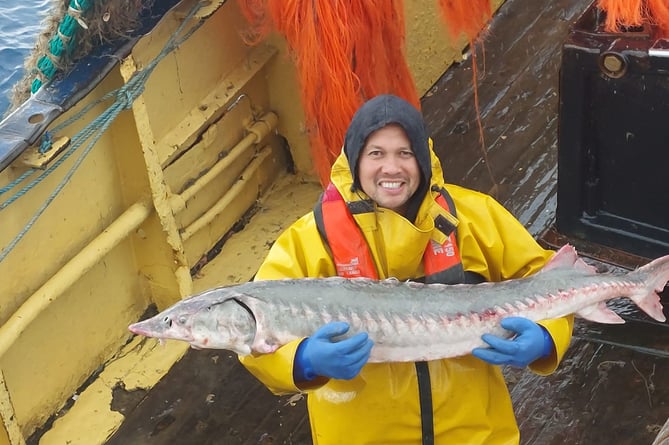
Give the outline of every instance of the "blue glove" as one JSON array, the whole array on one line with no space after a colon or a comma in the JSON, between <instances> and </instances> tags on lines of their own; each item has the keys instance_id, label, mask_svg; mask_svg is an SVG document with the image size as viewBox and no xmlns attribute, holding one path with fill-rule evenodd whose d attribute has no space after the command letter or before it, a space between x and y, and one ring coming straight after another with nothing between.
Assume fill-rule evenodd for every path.
<instances>
[{"instance_id":1,"label":"blue glove","mask_svg":"<svg viewBox=\"0 0 669 445\"><path fill-rule=\"evenodd\" d=\"M510 365L523 368L538 359L548 357L554 349L554 343L549 333L545 328L526 318L520 317L509 317L502 320L500 324L504 328L518 334L509 340L490 334L483 334L482 339L492 348L475 348L471 354L493 365Z\"/></svg>"},{"instance_id":2,"label":"blue glove","mask_svg":"<svg viewBox=\"0 0 669 445\"><path fill-rule=\"evenodd\" d=\"M296 382L310 381L319 376L337 379L349 380L355 377L368 360L373 346L373 342L364 331L349 338L338 341L334 338L349 332L349 325L345 322L331 322L318 329L312 336L307 338L298 346L295 357L293 374Z\"/></svg>"}]
</instances>

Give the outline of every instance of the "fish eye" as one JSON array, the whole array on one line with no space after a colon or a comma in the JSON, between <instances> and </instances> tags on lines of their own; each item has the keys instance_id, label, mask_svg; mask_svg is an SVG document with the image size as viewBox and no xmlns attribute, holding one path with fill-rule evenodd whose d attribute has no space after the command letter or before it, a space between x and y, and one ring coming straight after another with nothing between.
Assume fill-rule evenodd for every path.
<instances>
[{"instance_id":1,"label":"fish eye","mask_svg":"<svg viewBox=\"0 0 669 445\"><path fill-rule=\"evenodd\" d=\"M172 321L170 317L169 316L165 316L163 319L163 323L170 327L172 326Z\"/></svg>"},{"instance_id":2,"label":"fish eye","mask_svg":"<svg viewBox=\"0 0 669 445\"><path fill-rule=\"evenodd\" d=\"M187 317L183 316L179 316L177 320L178 324L182 325L186 324L187 320Z\"/></svg>"}]
</instances>

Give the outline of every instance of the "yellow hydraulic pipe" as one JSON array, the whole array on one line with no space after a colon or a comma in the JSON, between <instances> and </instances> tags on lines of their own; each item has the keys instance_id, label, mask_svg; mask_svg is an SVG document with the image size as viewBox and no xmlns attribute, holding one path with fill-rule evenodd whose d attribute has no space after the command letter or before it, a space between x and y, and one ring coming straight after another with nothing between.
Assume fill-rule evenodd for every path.
<instances>
[{"instance_id":1,"label":"yellow hydraulic pipe","mask_svg":"<svg viewBox=\"0 0 669 445\"><path fill-rule=\"evenodd\" d=\"M245 186L247 181L243 178L234 183L230 189L208 210L200 217L184 229L181 235L183 240L186 241L198 231L209 224L242 193L245 192ZM270 155L270 150L262 150L259 154L249 165L242 174L243 177L251 177L253 173L258 169L264 159Z\"/></svg>"},{"instance_id":2,"label":"yellow hydraulic pipe","mask_svg":"<svg viewBox=\"0 0 669 445\"><path fill-rule=\"evenodd\" d=\"M31 296L25 301L5 324L0 327L0 357L6 353L16 340L48 305L60 296L103 258L109 252L145 221L153 210L152 202L148 199L133 204L101 233L68 262Z\"/></svg>"},{"instance_id":3,"label":"yellow hydraulic pipe","mask_svg":"<svg viewBox=\"0 0 669 445\"><path fill-rule=\"evenodd\" d=\"M273 112L268 112L246 130L250 133L245 137L230 150L229 155L223 158L190 186L180 194L170 196L170 204L176 214L184 209L188 200L194 196L221 173L250 147L264 139L268 134L276 128L278 121L278 117Z\"/></svg>"}]
</instances>

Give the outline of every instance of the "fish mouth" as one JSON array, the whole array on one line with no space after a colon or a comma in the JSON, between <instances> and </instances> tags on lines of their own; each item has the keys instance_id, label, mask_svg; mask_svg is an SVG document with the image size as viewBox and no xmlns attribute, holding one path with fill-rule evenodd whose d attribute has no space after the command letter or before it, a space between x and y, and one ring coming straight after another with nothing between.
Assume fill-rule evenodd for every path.
<instances>
[{"instance_id":1,"label":"fish mouth","mask_svg":"<svg viewBox=\"0 0 669 445\"><path fill-rule=\"evenodd\" d=\"M128 330L134 334L143 336L148 337L155 338L161 341L168 339L190 342L196 341L195 340L191 333L185 332L180 332L177 334L171 335L168 333L163 333L157 334L156 331L147 326L144 321L140 321L129 326Z\"/></svg>"}]
</instances>

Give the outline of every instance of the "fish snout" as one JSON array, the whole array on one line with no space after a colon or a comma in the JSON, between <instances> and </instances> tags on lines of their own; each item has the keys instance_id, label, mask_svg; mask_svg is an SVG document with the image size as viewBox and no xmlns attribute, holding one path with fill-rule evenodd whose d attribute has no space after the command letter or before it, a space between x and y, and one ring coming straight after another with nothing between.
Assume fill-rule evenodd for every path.
<instances>
[{"instance_id":1,"label":"fish snout","mask_svg":"<svg viewBox=\"0 0 669 445\"><path fill-rule=\"evenodd\" d=\"M133 324L132 324L128 327L129 331L133 333L134 334L141 335L145 335L146 331L143 327L143 322L138 322Z\"/></svg>"}]
</instances>

